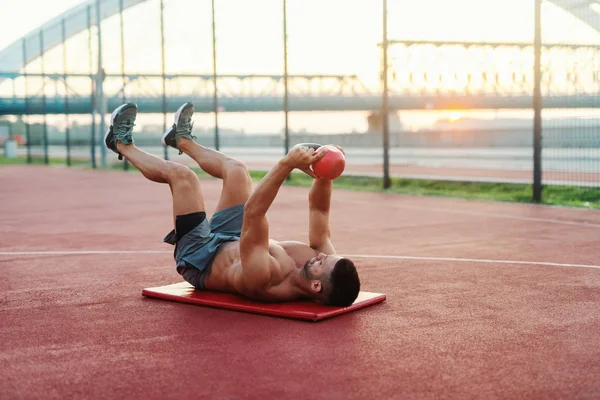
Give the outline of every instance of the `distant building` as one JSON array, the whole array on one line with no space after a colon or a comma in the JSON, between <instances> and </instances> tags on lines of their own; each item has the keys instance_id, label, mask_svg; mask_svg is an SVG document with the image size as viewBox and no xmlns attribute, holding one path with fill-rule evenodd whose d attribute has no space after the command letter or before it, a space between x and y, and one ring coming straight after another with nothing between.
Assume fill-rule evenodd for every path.
<instances>
[{"instance_id":1,"label":"distant building","mask_svg":"<svg viewBox=\"0 0 600 400\"><path fill-rule=\"evenodd\" d=\"M368 122L368 127L367 134L382 135L383 131L382 117L381 112L377 111L372 111L367 118ZM399 132L403 131L403 126L400 120L399 116L397 112L391 112L389 116L389 132Z\"/></svg>"}]
</instances>

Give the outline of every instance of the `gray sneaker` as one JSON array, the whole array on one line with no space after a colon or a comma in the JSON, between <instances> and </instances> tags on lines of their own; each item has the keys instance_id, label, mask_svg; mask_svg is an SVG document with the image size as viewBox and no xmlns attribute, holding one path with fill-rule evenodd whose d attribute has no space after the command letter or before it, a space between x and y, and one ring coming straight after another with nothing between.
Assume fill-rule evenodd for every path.
<instances>
[{"instance_id":1,"label":"gray sneaker","mask_svg":"<svg viewBox=\"0 0 600 400\"><path fill-rule=\"evenodd\" d=\"M111 124L105 135L104 140L105 146L119 155L118 159L122 161L123 157L122 155L117 149L117 141L120 141L125 144L130 144L134 143L132 132L138 109L136 104L130 103L126 103L116 108L111 115Z\"/></svg>"},{"instance_id":2,"label":"gray sneaker","mask_svg":"<svg viewBox=\"0 0 600 400\"><path fill-rule=\"evenodd\" d=\"M191 134L193 126L192 117L194 110L194 103L188 102L182 105L175 114L174 124L164 133L161 140L163 145L172 147L179 150L178 143L180 138L196 139L196 137ZM183 153L180 149L179 154Z\"/></svg>"}]
</instances>

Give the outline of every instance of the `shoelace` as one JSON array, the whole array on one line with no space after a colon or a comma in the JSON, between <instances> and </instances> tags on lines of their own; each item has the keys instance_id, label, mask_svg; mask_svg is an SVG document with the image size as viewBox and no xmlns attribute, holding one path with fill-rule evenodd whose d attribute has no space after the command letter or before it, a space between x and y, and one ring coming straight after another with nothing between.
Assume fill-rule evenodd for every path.
<instances>
[{"instance_id":1,"label":"shoelace","mask_svg":"<svg viewBox=\"0 0 600 400\"><path fill-rule=\"evenodd\" d=\"M122 141L122 137L129 135L133 129L135 125L131 120L126 120L118 125L114 130L115 138Z\"/></svg>"},{"instance_id":2,"label":"shoelace","mask_svg":"<svg viewBox=\"0 0 600 400\"><path fill-rule=\"evenodd\" d=\"M181 122L178 127L176 125L176 137L179 136L187 137L192 139L196 139L196 136L191 135L191 133L193 126L192 118L188 117L182 119ZM179 150L179 155L183 154L183 151Z\"/></svg>"},{"instance_id":3,"label":"shoelace","mask_svg":"<svg viewBox=\"0 0 600 400\"><path fill-rule=\"evenodd\" d=\"M119 124L114 130L115 144L117 139L123 142L123 139L129 134L130 134L133 129L133 127L136 125L129 119ZM118 153L118 159L120 160L124 159L121 153ZM128 140L126 142L132 143Z\"/></svg>"},{"instance_id":4,"label":"shoelace","mask_svg":"<svg viewBox=\"0 0 600 400\"><path fill-rule=\"evenodd\" d=\"M193 136L191 136L191 131L193 127L193 123L191 118L189 116L188 118L184 118L178 126L176 131L178 135L189 135L193 138L196 138Z\"/></svg>"}]
</instances>

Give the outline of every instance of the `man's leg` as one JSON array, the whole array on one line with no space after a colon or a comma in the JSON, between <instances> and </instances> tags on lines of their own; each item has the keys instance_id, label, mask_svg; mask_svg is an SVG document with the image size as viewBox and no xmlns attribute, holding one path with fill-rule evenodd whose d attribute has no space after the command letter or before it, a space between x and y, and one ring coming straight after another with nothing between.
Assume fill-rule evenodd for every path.
<instances>
[{"instance_id":1,"label":"man's leg","mask_svg":"<svg viewBox=\"0 0 600 400\"><path fill-rule=\"evenodd\" d=\"M205 211L204 203L199 181L196 174L186 166L170 161L164 160L154 155L142 151L133 144L124 144L121 142L117 142L117 149L124 156L137 168L141 171L144 176L150 180L160 183L168 183L170 187L173 199L173 213L174 217L191 213Z\"/></svg>"},{"instance_id":2,"label":"man's leg","mask_svg":"<svg viewBox=\"0 0 600 400\"><path fill-rule=\"evenodd\" d=\"M162 159L139 149L133 144L132 132L137 113L137 106L129 103L118 107L111 116L111 124L105 136L105 145L118 154L126 157L148 179L160 183L168 183L172 192L173 202L173 216L189 214L196 212L203 212L205 209L199 181L195 173L186 166Z\"/></svg>"},{"instance_id":3,"label":"man's leg","mask_svg":"<svg viewBox=\"0 0 600 400\"><path fill-rule=\"evenodd\" d=\"M222 189L220 198L216 208L215 212L246 202L252 191L252 182L246 165L240 161L231 158L220 152L206 148L196 143L192 139L181 138L179 142L180 149L186 154L195 160L203 170L214 177L222 179Z\"/></svg>"},{"instance_id":4,"label":"man's leg","mask_svg":"<svg viewBox=\"0 0 600 400\"><path fill-rule=\"evenodd\" d=\"M191 119L194 109L192 102L182 105L176 114L174 124L163 136L163 144L176 148L189 156L197 162L201 169L212 176L223 180L221 196L216 208L215 212L246 202L252 191L252 182L245 164L240 161L231 158L220 152L202 146L193 141Z\"/></svg>"}]
</instances>

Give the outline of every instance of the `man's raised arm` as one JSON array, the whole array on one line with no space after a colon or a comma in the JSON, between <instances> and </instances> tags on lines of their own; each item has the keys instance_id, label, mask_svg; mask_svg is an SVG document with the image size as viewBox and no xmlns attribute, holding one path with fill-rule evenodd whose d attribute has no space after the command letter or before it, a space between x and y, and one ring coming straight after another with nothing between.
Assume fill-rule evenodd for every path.
<instances>
[{"instance_id":1,"label":"man's raised arm","mask_svg":"<svg viewBox=\"0 0 600 400\"><path fill-rule=\"evenodd\" d=\"M312 248L326 254L336 254L335 249L330 240L330 226L329 219L332 190L332 181L328 180L316 179L313 183L309 195L309 243ZM340 146L335 146L344 154L346 153Z\"/></svg>"},{"instance_id":2,"label":"man's raised arm","mask_svg":"<svg viewBox=\"0 0 600 400\"><path fill-rule=\"evenodd\" d=\"M316 179L313 183L309 195L309 242L311 247L326 254L335 254L335 250L330 240L330 231L329 216L332 188L332 183L330 180Z\"/></svg>"},{"instance_id":3,"label":"man's raised arm","mask_svg":"<svg viewBox=\"0 0 600 400\"><path fill-rule=\"evenodd\" d=\"M288 154L276 164L258 184L244 206L244 219L240 241L240 253L244 278L247 283L255 285L266 284L270 279L270 271L271 263L275 262L269 253L269 228L266 213L273 202L281 186L289 174L296 168L300 169L314 177L314 174L309 167L324 156L325 152L314 155L314 149L299 146L293 148Z\"/></svg>"}]
</instances>

